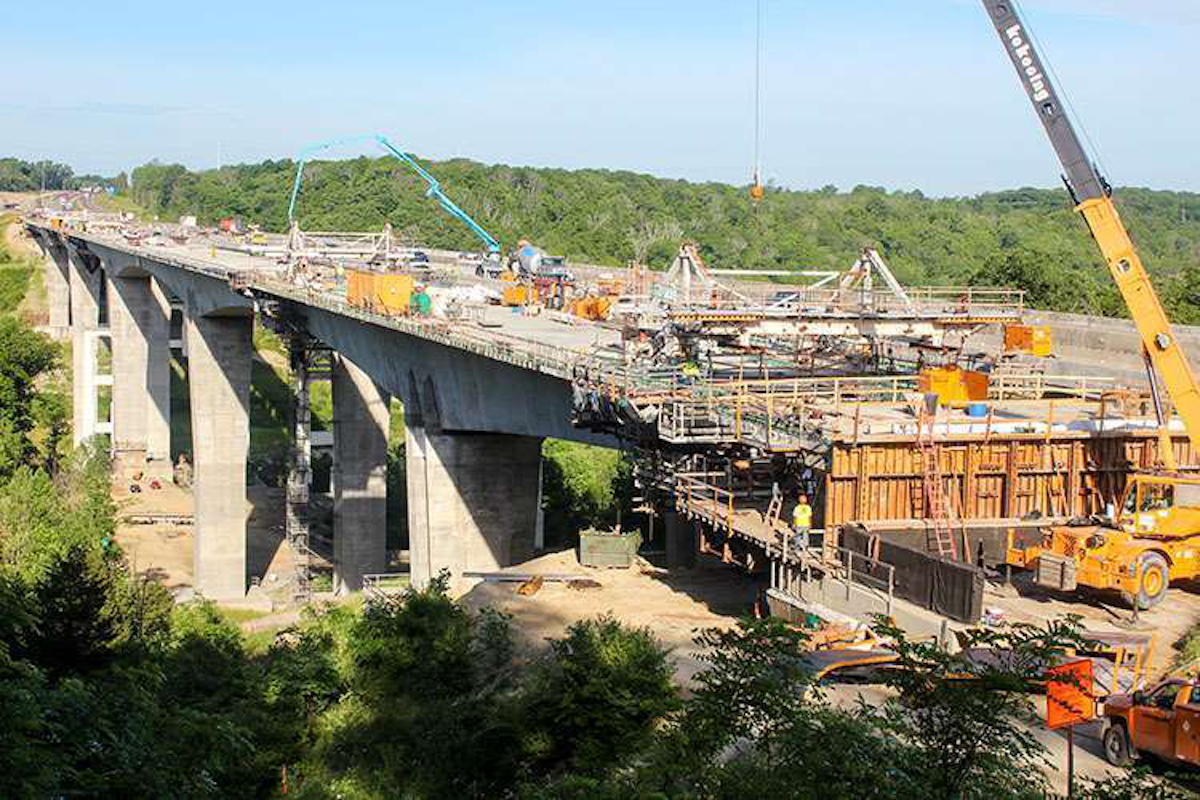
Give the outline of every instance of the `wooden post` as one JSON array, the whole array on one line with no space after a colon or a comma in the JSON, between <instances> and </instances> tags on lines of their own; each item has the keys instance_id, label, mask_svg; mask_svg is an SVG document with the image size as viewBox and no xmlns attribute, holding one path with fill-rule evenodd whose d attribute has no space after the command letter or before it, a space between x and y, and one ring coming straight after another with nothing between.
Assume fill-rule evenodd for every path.
<instances>
[{"instance_id":1,"label":"wooden post","mask_svg":"<svg viewBox=\"0 0 1200 800\"><path fill-rule=\"evenodd\" d=\"M977 446L969 442L965 446L965 468L963 482L963 490L965 513L964 518L975 518L978 514L976 491Z\"/></svg>"},{"instance_id":2,"label":"wooden post","mask_svg":"<svg viewBox=\"0 0 1200 800\"><path fill-rule=\"evenodd\" d=\"M1018 516L1016 503L1017 497L1018 467L1017 469L1018 442L1014 440L1009 443L1006 467L1004 514L1006 517L1013 518Z\"/></svg>"},{"instance_id":3,"label":"wooden post","mask_svg":"<svg viewBox=\"0 0 1200 800\"><path fill-rule=\"evenodd\" d=\"M869 487L869 481L870 471L868 467L869 459L872 449L868 446L854 448L859 460L857 478L857 484L856 521L867 521L871 519L868 506L870 496Z\"/></svg>"},{"instance_id":4,"label":"wooden post","mask_svg":"<svg viewBox=\"0 0 1200 800\"><path fill-rule=\"evenodd\" d=\"M1067 757L1068 787L1067 796L1069 800L1075 796L1074 789L1074 751L1075 747L1074 734L1074 725L1067 727L1067 734L1068 748Z\"/></svg>"}]
</instances>

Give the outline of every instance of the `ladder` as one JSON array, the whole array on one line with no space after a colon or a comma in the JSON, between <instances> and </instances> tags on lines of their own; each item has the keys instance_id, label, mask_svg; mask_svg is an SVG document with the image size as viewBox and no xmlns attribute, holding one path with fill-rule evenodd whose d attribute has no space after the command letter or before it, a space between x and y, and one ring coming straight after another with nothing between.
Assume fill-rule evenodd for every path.
<instances>
[{"instance_id":1,"label":"ladder","mask_svg":"<svg viewBox=\"0 0 1200 800\"><path fill-rule=\"evenodd\" d=\"M945 491L944 479L940 468L940 450L933 437L933 432L935 417L923 408L918 417L917 441L922 465L922 481L925 517L931 524L927 528L927 550L940 556L957 560L956 536L952 526L953 510Z\"/></svg>"}]
</instances>

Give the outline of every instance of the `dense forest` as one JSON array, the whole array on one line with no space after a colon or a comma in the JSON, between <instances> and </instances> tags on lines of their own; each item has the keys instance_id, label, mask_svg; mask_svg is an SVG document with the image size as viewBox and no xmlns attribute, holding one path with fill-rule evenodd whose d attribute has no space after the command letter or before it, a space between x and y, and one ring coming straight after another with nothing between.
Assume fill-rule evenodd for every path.
<instances>
[{"instance_id":1,"label":"dense forest","mask_svg":"<svg viewBox=\"0 0 1200 800\"><path fill-rule=\"evenodd\" d=\"M106 178L94 175L75 175L71 166L47 160L29 162L15 158L0 158L0 191L19 192L30 192L44 189L50 191L80 188L86 186L110 187L116 191L127 187L127 179L123 173L115 178Z\"/></svg>"},{"instance_id":2,"label":"dense forest","mask_svg":"<svg viewBox=\"0 0 1200 800\"><path fill-rule=\"evenodd\" d=\"M814 192L770 188L761 204L752 203L746 189L718 183L699 184L625 172L520 168L457 159L429 165L451 197L506 245L526 237L575 261L619 265L632 259L664 267L683 238L697 242L710 263L721 268L794 269L848 267L863 246L879 246L902 280L912 284L963 284L1002 285L1025 289L1035 307L1119 316L1124 310L1084 225L1063 190L1022 189L964 198L938 199L863 185L844 193L831 186ZM412 239L430 246L469 249L479 245L468 229L424 197L424 184L398 160L365 158L308 164L296 214L302 226L311 229L371 230L389 222ZM132 198L166 219L195 213L207 222L233 214L276 231L284 229L295 163L284 160L193 173L178 165L147 164L132 171ZM1200 320L1200 194L1120 188L1117 200L1167 301L1182 323Z\"/></svg>"}]
</instances>

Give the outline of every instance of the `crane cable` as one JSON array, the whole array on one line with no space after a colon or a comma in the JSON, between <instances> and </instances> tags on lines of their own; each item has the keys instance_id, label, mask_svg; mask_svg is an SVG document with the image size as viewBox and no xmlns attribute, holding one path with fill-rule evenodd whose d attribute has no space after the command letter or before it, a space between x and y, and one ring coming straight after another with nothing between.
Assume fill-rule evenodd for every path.
<instances>
[{"instance_id":1,"label":"crane cable","mask_svg":"<svg viewBox=\"0 0 1200 800\"><path fill-rule=\"evenodd\" d=\"M756 202L761 200L765 194L761 181L761 152L762 104L761 100L762 78L762 58L763 0L756 0L756 45L755 68L755 93L754 100L755 112L754 135L754 161L753 184L750 191L752 200Z\"/></svg>"}]
</instances>

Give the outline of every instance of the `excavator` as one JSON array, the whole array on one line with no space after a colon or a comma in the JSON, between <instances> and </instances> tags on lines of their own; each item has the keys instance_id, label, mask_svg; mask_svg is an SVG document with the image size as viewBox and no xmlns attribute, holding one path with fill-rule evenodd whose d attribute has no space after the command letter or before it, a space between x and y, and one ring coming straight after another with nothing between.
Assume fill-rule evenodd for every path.
<instances>
[{"instance_id":1,"label":"excavator","mask_svg":"<svg viewBox=\"0 0 1200 800\"><path fill-rule=\"evenodd\" d=\"M1063 167L1066 186L1105 260L1139 333L1158 422L1163 470L1130 474L1121 504L1100 523L1050 528L1037 546L1007 548L1008 564L1033 570L1037 584L1069 592L1081 587L1118 591L1135 608L1148 609L1164 600L1170 582L1200 576L1200 480L1179 473L1167 433L1168 415L1159 393L1164 390L1186 430L1193 452L1200 452L1200 388L1114 202L1112 189L1088 154L1070 118L1033 37L1014 0L983 0L984 6Z\"/></svg>"}]
</instances>

